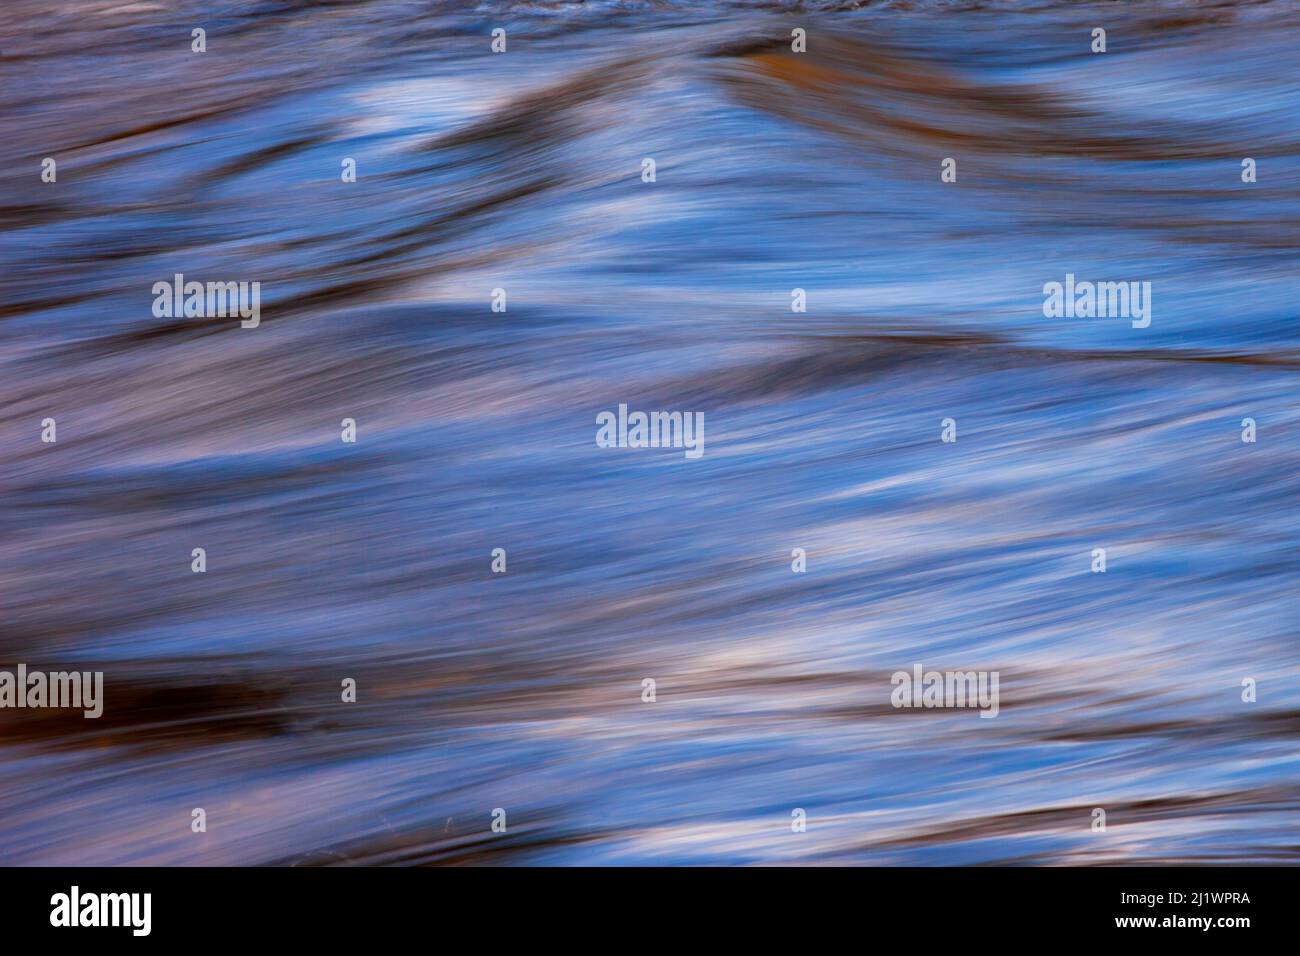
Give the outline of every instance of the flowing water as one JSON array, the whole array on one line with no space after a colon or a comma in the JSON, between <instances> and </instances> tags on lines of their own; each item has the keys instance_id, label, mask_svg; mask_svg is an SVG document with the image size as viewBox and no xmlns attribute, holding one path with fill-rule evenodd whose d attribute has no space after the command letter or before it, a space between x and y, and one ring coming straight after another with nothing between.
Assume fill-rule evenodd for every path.
<instances>
[{"instance_id":1,"label":"flowing water","mask_svg":"<svg viewBox=\"0 0 1300 956\"><path fill-rule=\"evenodd\" d=\"M862 863L866 864L1296 862L1300 805L1300 566L1297 255L1300 244L1300 7L1293 3L773 3L89 2L9 0L0 14L0 666L104 671L105 714L0 710L0 861L19 864ZM891 673L925 669L999 671L1000 713L891 707ZM596 415L618 407L704 412L704 452L596 447ZM153 316L151 286L174 276L262 282L261 321ZM1151 283L1149 328L1122 318L1044 318L1043 285L1066 277ZM1089 51L1095 26L1107 29L1107 52ZM42 158L57 159L57 182L41 182Z\"/></svg>"}]
</instances>

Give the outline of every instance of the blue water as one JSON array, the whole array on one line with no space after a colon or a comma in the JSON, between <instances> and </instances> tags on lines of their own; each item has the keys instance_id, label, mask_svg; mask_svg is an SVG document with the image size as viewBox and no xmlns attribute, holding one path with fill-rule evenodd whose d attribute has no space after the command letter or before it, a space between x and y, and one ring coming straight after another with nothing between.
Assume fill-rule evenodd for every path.
<instances>
[{"instance_id":1,"label":"blue water","mask_svg":"<svg viewBox=\"0 0 1300 956\"><path fill-rule=\"evenodd\" d=\"M0 710L0 860L12 864L506 863L533 864L869 864L1295 862L1300 807L1300 565L1297 250L1300 245L1300 14L1293 3L591 3L113 4L19 1L0 11L0 166L0 665L105 671L105 717ZM175 275L262 281L262 322L153 317L151 288ZM893 709L890 674L925 668L1000 672L1001 712ZM618 407L704 412L706 452L596 447L596 415ZM1079 280L1151 282L1151 320L1043 317L1044 283ZM1107 29L1108 52L1090 53L1093 26ZM39 441L43 418L58 420L57 444ZM207 53L190 52L192 27L207 29ZM57 182L39 180L44 156L57 158ZM192 548L207 550L207 573L191 573ZM357 420L357 443L340 441L341 419ZM807 30L807 53L790 51L792 28ZM507 52L490 52L492 28L507 30ZM957 182L940 181L943 158L957 159Z\"/></svg>"}]
</instances>

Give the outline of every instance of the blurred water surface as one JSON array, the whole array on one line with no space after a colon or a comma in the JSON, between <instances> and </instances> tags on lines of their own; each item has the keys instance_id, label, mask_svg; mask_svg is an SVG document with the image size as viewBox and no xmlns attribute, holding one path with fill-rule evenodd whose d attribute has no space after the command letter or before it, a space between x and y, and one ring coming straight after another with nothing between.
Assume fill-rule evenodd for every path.
<instances>
[{"instance_id":1,"label":"blurred water surface","mask_svg":"<svg viewBox=\"0 0 1300 956\"><path fill-rule=\"evenodd\" d=\"M1300 809L1300 677L1296 254L1300 239L1300 16L1294 3L780 3L16 2L0 7L0 651L0 664L105 670L107 710L98 722L53 711L0 713L0 860L10 864L1295 862ZM889 674L914 664L1001 672L1001 715L891 709ZM262 281L262 324L152 317L151 284L174 275ZM595 415L620 404L706 413L706 453L597 449ZM1043 318L1041 288L1064 277L1153 283L1153 321ZM58 184L38 182L44 156L58 158ZM1093 26L1108 29L1108 53L1089 54ZM58 444L37 441L45 416L58 420ZM338 702L343 677L359 681L358 703ZM1089 573L1092 548L1107 548L1108 573ZM355 446L338 440L343 417L360 423ZM790 53L792 28L808 30L808 54ZM190 573L191 548L207 549L208 573ZM958 420L958 443L939 442L942 418ZM508 810L507 834L487 830L494 807ZM489 52L492 28L507 29L508 53ZM207 54L189 52L194 26L207 29ZM947 156L958 158L958 184L938 180ZM202 806L209 832L190 833L190 808ZM358 182L339 182L342 158L357 159ZM508 313L488 310L493 288L508 290ZM1259 702L1240 701L1243 677L1259 681ZM1245 156L1258 161L1259 183L1240 182ZM489 572L495 547L508 550L508 573ZM1239 440L1243 417L1258 421L1258 443ZM807 549L808 573L790 573L794 547ZM1090 832L1092 807L1107 809L1108 831ZM808 832L791 833L792 808L807 809ZM808 291L807 314L789 310L794 287Z\"/></svg>"}]
</instances>

